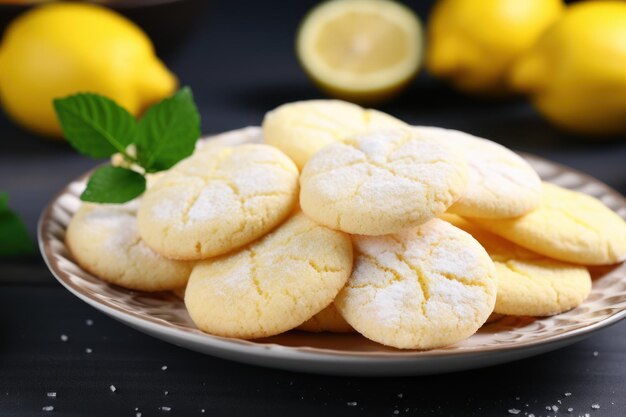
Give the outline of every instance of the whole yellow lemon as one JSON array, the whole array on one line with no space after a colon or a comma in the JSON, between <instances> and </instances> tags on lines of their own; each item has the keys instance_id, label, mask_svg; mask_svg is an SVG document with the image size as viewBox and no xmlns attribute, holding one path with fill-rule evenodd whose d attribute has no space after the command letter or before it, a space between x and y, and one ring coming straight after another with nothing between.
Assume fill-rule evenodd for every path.
<instances>
[{"instance_id":1,"label":"whole yellow lemon","mask_svg":"<svg viewBox=\"0 0 626 417\"><path fill-rule=\"evenodd\" d=\"M52 3L29 11L15 19L7 29L0 47L0 98L6 112L18 123L31 130L49 136L62 136L53 108L52 99L79 92L92 92L104 95L114 100L136 116L151 104L171 94L177 86L177 79L156 56L151 42L142 30L125 18L105 8L94 5L75 3Z\"/></svg>"},{"instance_id":2,"label":"whole yellow lemon","mask_svg":"<svg viewBox=\"0 0 626 417\"><path fill-rule=\"evenodd\" d=\"M626 132L626 1L594 1L578 3L570 7L559 21L544 34L533 48L521 57L511 72L511 84L519 91L528 93L537 109L556 125L575 132L587 134L617 134Z\"/></svg>"},{"instance_id":3,"label":"whole yellow lemon","mask_svg":"<svg viewBox=\"0 0 626 417\"><path fill-rule=\"evenodd\" d=\"M522 53L529 49L542 33L548 27L560 16L564 8L563 0L439 0L435 5L429 19L426 58L426 66L430 73L436 77L444 79L463 91L488 95L500 95L509 92L507 85L507 73L515 59Z\"/></svg>"}]
</instances>

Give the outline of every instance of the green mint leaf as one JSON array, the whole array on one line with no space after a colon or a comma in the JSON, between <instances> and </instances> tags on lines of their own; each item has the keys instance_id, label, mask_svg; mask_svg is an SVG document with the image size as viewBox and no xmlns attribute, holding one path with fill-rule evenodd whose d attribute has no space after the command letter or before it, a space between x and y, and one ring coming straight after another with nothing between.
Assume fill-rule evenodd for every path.
<instances>
[{"instance_id":1,"label":"green mint leaf","mask_svg":"<svg viewBox=\"0 0 626 417\"><path fill-rule=\"evenodd\" d=\"M35 249L34 245L28 234L26 227L19 217L8 208L8 195L5 193L0 193L0 256L4 257L30 254L34 253Z\"/></svg>"},{"instance_id":2,"label":"green mint leaf","mask_svg":"<svg viewBox=\"0 0 626 417\"><path fill-rule=\"evenodd\" d=\"M137 148L137 157L139 164L143 166L146 172L154 172L168 169L181 160L191 155L194 151L196 142L200 135L200 116L193 99L191 91L188 87L184 87L173 96L153 105L143 116L138 124L138 133L136 142Z\"/></svg>"},{"instance_id":3,"label":"green mint leaf","mask_svg":"<svg viewBox=\"0 0 626 417\"><path fill-rule=\"evenodd\" d=\"M81 196L81 200L89 202L119 204L127 202L139 196L145 191L146 185L146 180L142 175L134 171L124 168L107 165L99 168L94 172L88 182L87 187Z\"/></svg>"},{"instance_id":4,"label":"green mint leaf","mask_svg":"<svg viewBox=\"0 0 626 417\"><path fill-rule=\"evenodd\" d=\"M71 145L81 153L96 158L103 158L108 157L118 152L125 154L125 148L135 140L137 125L135 118L126 110L113 101L103 96L89 93L81 93L58 99L53 100L54 107L64 135Z\"/></svg>"}]
</instances>

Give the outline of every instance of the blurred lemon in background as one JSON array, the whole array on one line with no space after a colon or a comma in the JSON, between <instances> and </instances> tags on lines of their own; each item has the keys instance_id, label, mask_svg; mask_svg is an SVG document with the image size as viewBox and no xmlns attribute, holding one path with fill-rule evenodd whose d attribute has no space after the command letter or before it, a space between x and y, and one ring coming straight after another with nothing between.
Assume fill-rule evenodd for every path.
<instances>
[{"instance_id":1,"label":"blurred lemon in background","mask_svg":"<svg viewBox=\"0 0 626 417\"><path fill-rule=\"evenodd\" d=\"M52 99L78 92L92 92L102 94L114 100L136 116L152 103L172 94L177 85L177 80L156 56L149 38L135 25L124 17L100 6L76 3L54 3L28 11L14 20L8 28L0 46L0 95L5 111L20 124L43 135L60 136L61 132L52 105Z\"/></svg>"},{"instance_id":2,"label":"blurred lemon in background","mask_svg":"<svg viewBox=\"0 0 626 417\"><path fill-rule=\"evenodd\" d=\"M305 70L318 85L332 96L360 102L375 102L385 100L402 90L412 79L417 72L421 63L423 39L422 28L417 16L407 7L389 0L331 0L321 4L310 12L301 25L296 44L298 57Z\"/></svg>"},{"instance_id":3,"label":"blurred lemon in background","mask_svg":"<svg viewBox=\"0 0 626 417\"><path fill-rule=\"evenodd\" d=\"M518 90L529 94L537 109L558 126L578 133L601 134L614 134L626 132L626 1L591 1L572 5L558 22L545 33L531 50L519 59L511 74L511 83Z\"/></svg>"},{"instance_id":4,"label":"blurred lemon in background","mask_svg":"<svg viewBox=\"0 0 626 417\"><path fill-rule=\"evenodd\" d=\"M426 66L432 75L449 81L456 87L467 92L490 95L501 95L507 93L507 73L514 60L533 45L538 38L561 14L564 9L563 0L438 0L429 18Z\"/></svg>"}]
</instances>

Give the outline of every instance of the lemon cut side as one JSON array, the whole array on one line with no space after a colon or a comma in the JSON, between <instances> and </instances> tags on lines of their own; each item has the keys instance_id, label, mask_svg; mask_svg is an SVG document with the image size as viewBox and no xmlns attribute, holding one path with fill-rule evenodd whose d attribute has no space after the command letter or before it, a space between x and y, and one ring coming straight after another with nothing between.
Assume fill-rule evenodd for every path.
<instances>
[{"instance_id":1,"label":"lemon cut side","mask_svg":"<svg viewBox=\"0 0 626 417\"><path fill-rule=\"evenodd\" d=\"M416 15L406 6L387 0L332 0L315 7L302 23L297 40L297 52L301 63L311 78L330 94L338 97L362 101L378 101L395 93L408 83L418 71L422 58L423 43L422 26Z\"/></svg>"}]
</instances>

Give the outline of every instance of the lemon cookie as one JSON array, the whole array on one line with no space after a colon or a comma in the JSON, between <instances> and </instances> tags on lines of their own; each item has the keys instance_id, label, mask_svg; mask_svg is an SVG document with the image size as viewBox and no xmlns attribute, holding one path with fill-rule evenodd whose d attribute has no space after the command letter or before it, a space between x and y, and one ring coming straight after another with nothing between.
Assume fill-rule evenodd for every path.
<instances>
[{"instance_id":1,"label":"lemon cookie","mask_svg":"<svg viewBox=\"0 0 626 417\"><path fill-rule=\"evenodd\" d=\"M330 144L312 157L303 169L300 180L301 187L300 204L306 214L323 225L353 234L378 235L392 233L421 224L442 213L459 198L466 184L466 165L464 159L440 140L429 134L407 129L394 129L365 133L350 138L340 143Z\"/></svg>"},{"instance_id":2,"label":"lemon cookie","mask_svg":"<svg viewBox=\"0 0 626 417\"><path fill-rule=\"evenodd\" d=\"M103 205L84 203L71 220L67 230L66 242L75 260L82 268L106 281L129 289L147 291L156 291L171 290L185 285L191 272L192 263L188 262L171 260L163 257L145 245L138 235L136 218L137 200L123 205Z\"/></svg>"},{"instance_id":3,"label":"lemon cookie","mask_svg":"<svg viewBox=\"0 0 626 417\"><path fill-rule=\"evenodd\" d=\"M543 255L566 262L588 265L598 265L618 263L626 260L626 222L597 199L585 194L569 190L543 182L542 202L540 207L521 217L510 219L488 219L470 218L469 220L490 231L521 246Z\"/></svg>"},{"instance_id":4,"label":"lemon cookie","mask_svg":"<svg viewBox=\"0 0 626 417\"><path fill-rule=\"evenodd\" d=\"M263 144L246 144L232 147L216 147L213 152L201 152L183 161L170 170L150 189L143 196L138 215L139 233L148 245L163 255L175 259L197 260L222 254L241 246L267 233L289 215L297 201L298 171L292 161L277 149Z\"/></svg>"},{"instance_id":5,"label":"lemon cookie","mask_svg":"<svg viewBox=\"0 0 626 417\"><path fill-rule=\"evenodd\" d=\"M431 127L415 126L418 131L427 132L438 135L445 141L465 154L468 166L468 184L461 198L448 210L459 215L486 218L508 218L522 215L539 206L541 199L541 181L538 175L530 165L521 157L505 147L492 141L454 130Z\"/></svg>"},{"instance_id":6,"label":"lemon cookie","mask_svg":"<svg viewBox=\"0 0 626 417\"><path fill-rule=\"evenodd\" d=\"M379 111L363 108L354 104L338 100L311 100L285 104L266 114L263 123L263 133L265 142L280 149L292 159L300 169L313 154L326 145L367 130L405 126L403 122Z\"/></svg>"},{"instance_id":7,"label":"lemon cookie","mask_svg":"<svg viewBox=\"0 0 626 417\"><path fill-rule=\"evenodd\" d=\"M318 313L331 303L350 275L352 264L352 246L348 235L318 225L301 213L297 213L273 232L236 252L200 262L194 267L185 294L185 303L192 319L201 330L216 335L249 339L274 335L294 328Z\"/></svg>"},{"instance_id":8,"label":"lemon cookie","mask_svg":"<svg viewBox=\"0 0 626 417\"><path fill-rule=\"evenodd\" d=\"M354 236L355 264L353 272L345 287L336 298L335 304L348 323L367 338L386 345L406 349L430 349L449 345L469 337L487 320L493 309L496 297L496 286L494 264L478 242L465 232L440 219L433 219L425 224L396 234L376 237Z\"/></svg>"},{"instance_id":9,"label":"lemon cookie","mask_svg":"<svg viewBox=\"0 0 626 417\"><path fill-rule=\"evenodd\" d=\"M486 250L495 263L498 290L494 312L507 315L546 316L557 314L574 308L582 303L590 293L592 282L589 272L585 267L554 260L532 252L489 232L488 232L458 216L446 214L442 218L472 235Z\"/></svg>"},{"instance_id":10,"label":"lemon cookie","mask_svg":"<svg viewBox=\"0 0 626 417\"><path fill-rule=\"evenodd\" d=\"M333 302L330 305L296 328L298 330L316 333L324 332L341 333L353 333L355 331L345 320L341 315L334 304Z\"/></svg>"}]
</instances>

